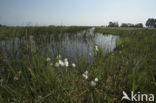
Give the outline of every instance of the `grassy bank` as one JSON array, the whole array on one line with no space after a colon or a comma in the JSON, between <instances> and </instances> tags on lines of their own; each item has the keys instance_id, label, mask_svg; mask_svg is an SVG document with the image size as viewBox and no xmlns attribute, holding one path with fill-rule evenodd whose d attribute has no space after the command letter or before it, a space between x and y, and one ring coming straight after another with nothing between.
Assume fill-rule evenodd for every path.
<instances>
[{"instance_id":1,"label":"grassy bank","mask_svg":"<svg viewBox=\"0 0 156 103\"><path fill-rule=\"evenodd\" d=\"M41 103L104 103L120 103L122 96L122 90L126 91L129 95L131 91L145 93L149 93L156 94L156 47L155 49L156 41L156 29L133 29L111 28L103 28L97 27L94 32L99 32L105 34L103 35L110 34L119 35L121 38L114 52L104 55L100 47L96 48L94 53L95 59L94 63L90 65L87 64L85 60L82 59L78 64L77 62L75 67L70 60L68 66L59 66L55 64L60 60L64 61L65 58L60 57L56 58L49 59L48 56L46 57L41 56L37 51L30 54L29 52L25 50L23 45L23 51L21 51L21 57L19 61L13 58L7 59L0 54L0 65L1 69L0 84L0 103ZM77 28L67 29L65 26L64 28L46 29L37 28L28 28L32 32L26 31L18 33L14 35L25 35L29 34L33 35L44 34L46 33L51 34L51 32L56 32L58 33L62 31L67 32L72 32L84 29L85 28ZM22 31L24 28L16 28ZM11 35L12 30L7 35ZM122 101L126 103L128 101ZM98 80L95 79L98 78Z\"/></svg>"},{"instance_id":2,"label":"grassy bank","mask_svg":"<svg viewBox=\"0 0 156 103\"><path fill-rule=\"evenodd\" d=\"M70 27L62 26L51 26L43 27L45 26L41 27L43 26L38 27L32 26L33 27L29 26L25 26L27 27L0 27L0 40L3 39L7 39L7 38L9 39L11 37L17 37L17 36L19 37L32 35L36 36L41 35L48 35L52 34L55 35L53 34L57 35L63 33L75 33L75 32L84 30L90 28L90 27L83 26L85 27L79 26L68 26Z\"/></svg>"}]
</instances>

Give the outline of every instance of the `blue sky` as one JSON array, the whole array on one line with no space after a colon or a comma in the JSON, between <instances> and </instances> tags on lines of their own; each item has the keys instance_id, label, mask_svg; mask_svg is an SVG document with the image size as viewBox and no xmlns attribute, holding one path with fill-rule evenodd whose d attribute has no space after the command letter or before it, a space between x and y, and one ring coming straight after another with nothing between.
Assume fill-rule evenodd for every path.
<instances>
[{"instance_id":1,"label":"blue sky","mask_svg":"<svg viewBox=\"0 0 156 103\"><path fill-rule=\"evenodd\" d=\"M117 21L120 23L141 23L139 22L145 23L145 21L149 18L156 18L156 0L0 0L0 24L11 25L25 25L29 24L34 25L107 25L109 21Z\"/></svg>"}]
</instances>

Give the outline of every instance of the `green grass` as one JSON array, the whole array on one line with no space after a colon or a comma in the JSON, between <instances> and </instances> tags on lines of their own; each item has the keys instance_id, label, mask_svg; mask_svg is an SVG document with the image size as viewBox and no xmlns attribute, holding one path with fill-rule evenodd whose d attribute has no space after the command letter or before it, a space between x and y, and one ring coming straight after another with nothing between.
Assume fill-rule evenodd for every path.
<instances>
[{"instance_id":1,"label":"green grass","mask_svg":"<svg viewBox=\"0 0 156 103\"><path fill-rule=\"evenodd\" d=\"M76 64L76 68L68 67L61 67L57 68L53 65L52 67L50 64L51 62L55 63L54 60L47 62L47 57L41 56L38 52L34 52L30 54L27 53L23 45L23 54L20 60L18 61L13 58L6 59L0 55L0 60L1 72L0 79L1 77L0 90L0 103L64 103L121 103L122 92L124 89L129 95L132 90L136 92L140 91L142 93L151 93L156 94L156 47L155 49L156 41L156 29L138 29L116 28L103 28L97 27L94 32L99 32L105 35L110 34L119 35L121 39L117 44L118 44L116 48L113 53L108 53L107 55L103 54L102 49L100 49L95 57L95 61L92 65L88 65L83 58L79 63ZM37 32L40 34L55 32L52 30L44 27L39 29L32 27L28 34L34 35L38 35ZM67 27L63 27L63 30L70 32L82 30L82 28L72 28L64 29ZM90 83L96 76L99 80L95 87L91 87ZM88 69L88 78L87 80L81 75ZM26 35L25 28L23 34L21 34L23 29L19 28L15 29L21 30L18 35ZM56 32L62 31L62 28L57 28ZM7 29L4 31L10 30L15 30L10 28L9 30ZM128 101L122 101L126 103ZM10 37L12 35L9 33Z\"/></svg>"},{"instance_id":2,"label":"green grass","mask_svg":"<svg viewBox=\"0 0 156 103\"><path fill-rule=\"evenodd\" d=\"M17 36L19 37L32 35L36 36L43 35L52 35L50 34L56 35L64 33L74 33L78 31L84 30L89 28L91 27L83 26L85 27L81 26L68 26L70 27L62 26L53 26L43 27L45 26L41 27L43 26L36 27L32 26L33 27L29 26L25 26L27 27L0 27L0 40L5 39L9 39L11 37L17 37Z\"/></svg>"}]
</instances>

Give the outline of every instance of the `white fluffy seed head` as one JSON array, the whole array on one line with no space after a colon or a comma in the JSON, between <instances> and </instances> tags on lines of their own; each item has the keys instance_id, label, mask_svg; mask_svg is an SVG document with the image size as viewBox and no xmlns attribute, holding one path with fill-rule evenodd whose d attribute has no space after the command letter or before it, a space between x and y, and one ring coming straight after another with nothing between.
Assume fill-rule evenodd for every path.
<instances>
[{"instance_id":1,"label":"white fluffy seed head","mask_svg":"<svg viewBox=\"0 0 156 103\"><path fill-rule=\"evenodd\" d=\"M83 72L82 76L85 77L86 76Z\"/></svg>"},{"instance_id":2,"label":"white fluffy seed head","mask_svg":"<svg viewBox=\"0 0 156 103\"><path fill-rule=\"evenodd\" d=\"M90 56L93 54L89 53Z\"/></svg>"},{"instance_id":3,"label":"white fluffy seed head","mask_svg":"<svg viewBox=\"0 0 156 103\"><path fill-rule=\"evenodd\" d=\"M94 81L97 82L98 82L98 78L96 77Z\"/></svg>"},{"instance_id":4,"label":"white fluffy seed head","mask_svg":"<svg viewBox=\"0 0 156 103\"><path fill-rule=\"evenodd\" d=\"M88 79L88 75L84 73L81 75L87 80Z\"/></svg>"},{"instance_id":5,"label":"white fluffy seed head","mask_svg":"<svg viewBox=\"0 0 156 103\"><path fill-rule=\"evenodd\" d=\"M87 75L88 75L88 71L87 70L83 73Z\"/></svg>"},{"instance_id":6,"label":"white fluffy seed head","mask_svg":"<svg viewBox=\"0 0 156 103\"><path fill-rule=\"evenodd\" d=\"M64 66L64 62L61 60L59 60L59 65Z\"/></svg>"},{"instance_id":7,"label":"white fluffy seed head","mask_svg":"<svg viewBox=\"0 0 156 103\"><path fill-rule=\"evenodd\" d=\"M66 58L65 57L64 62L68 62L68 59Z\"/></svg>"},{"instance_id":8,"label":"white fluffy seed head","mask_svg":"<svg viewBox=\"0 0 156 103\"><path fill-rule=\"evenodd\" d=\"M86 81L88 79L88 75L86 75L85 77Z\"/></svg>"},{"instance_id":9,"label":"white fluffy seed head","mask_svg":"<svg viewBox=\"0 0 156 103\"><path fill-rule=\"evenodd\" d=\"M64 66L64 63L62 61L60 65L63 66Z\"/></svg>"},{"instance_id":10,"label":"white fluffy seed head","mask_svg":"<svg viewBox=\"0 0 156 103\"><path fill-rule=\"evenodd\" d=\"M59 64L63 61L59 60L59 62L58 60Z\"/></svg>"},{"instance_id":11,"label":"white fluffy seed head","mask_svg":"<svg viewBox=\"0 0 156 103\"><path fill-rule=\"evenodd\" d=\"M95 50L98 51L99 50L97 45L96 47L95 45Z\"/></svg>"},{"instance_id":12,"label":"white fluffy seed head","mask_svg":"<svg viewBox=\"0 0 156 103\"><path fill-rule=\"evenodd\" d=\"M64 63L67 68L69 65L68 61L65 61Z\"/></svg>"},{"instance_id":13,"label":"white fluffy seed head","mask_svg":"<svg viewBox=\"0 0 156 103\"><path fill-rule=\"evenodd\" d=\"M55 67L59 67L59 63L57 61L55 64Z\"/></svg>"},{"instance_id":14,"label":"white fluffy seed head","mask_svg":"<svg viewBox=\"0 0 156 103\"><path fill-rule=\"evenodd\" d=\"M47 57L47 60L48 62L51 61L51 58Z\"/></svg>"},{"instance_id":15,"label":"white fluffy seed head","mask_svg":"<svg viewBox=\"0 0 156 103\"><path fill-rule=\"evenodd\" d=\"M76 64L74 63L72 63L72 67L75 68L76 66Z\"/></svg>"},{"instance_id":16,"label":"white fluffy seed head","mask_svg":"<svg viewBox=\"0 0 156 103\"><path fill-rule=\"evenodd\" d=\"M96 86L96 82L95 81L91 81L90 84L93 88L94 87Z\"/></svg>"}]
</instances>

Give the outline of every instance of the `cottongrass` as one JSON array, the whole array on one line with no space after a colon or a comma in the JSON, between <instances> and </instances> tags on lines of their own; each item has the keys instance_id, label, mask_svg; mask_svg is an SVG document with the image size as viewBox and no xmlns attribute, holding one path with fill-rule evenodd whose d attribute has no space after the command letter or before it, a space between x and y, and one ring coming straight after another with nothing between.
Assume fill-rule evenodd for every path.
<instances>
[{"instance_id":1,"label":"cottongrass","mask_svg":"<svg viewBox=\"0 0 156 103\"><path fill-rule=\"evenodd\" d=\"M76 64L74 63L72 63L72 67L75 68L76 66Z\"/></svg>"},{"instance_id":2,"label":"cottongrass","mask_svg":"<svg viewBox=\"0 0 156 103\"><path fill-rule=\"evenodd\" d=\"M82 75L87 81L88 78L88 71L86 70Z\"/></svg>"},{"instance_id":3,"label":"cottongrass","mask_svg":"<svg viewBox=\"0 0 156 103\"><path fill-rule=\"evenodd\" d=\"M51 58L47 57L47 62L51 61Z\"/></svg>"},{"instance_id":4,"label":"cottongrass","mask_svg":"<svg viewBox=\"0 0 156 103\"><path fill-rule=\"evenodd\" d=\"M69 65L68 59L66 58L65 57L64 62L65 66L68 67Z\"/></svg>"},{"instance_id":5,"label":"cottongrass","mask_svg":"<svg viewBox=\"0 0 156 103\"><path fill-rule=\"evenodd\" d=\"M92 80L90 83L91 86L94 87L96 86L96 82Z\"/></svg>"},{"instance_id":6,"label":"cottongrass","mask_svg":"<svg viewBox=\"0 0 156 103\"><path fill-rule=\"evenodd\" d=\"M95 87L98 81L98 80L97 76L95 79L91 81L90 85L93 87Z\"/></svg>"},{"instance_id":7,"label":"cottongrass","mask_svg":"<svg viewBox=\"0 0 156 103\"><path fill-rule=\"evenodd\" d=\"M89 53L89 56L92 56L92 53Z\"/></svg>"},{"instance_id":8,"label":"cottongrass","mask_svg":"<svg viewBox=\"0 0 156 103\"><path fill-rule=\"evenodd\" d=\"M96 76L96 78L90 82L90 86L93 87L97 86L96 85L99 80ZM87 81L88 78L88 71L86 70L82 75Z\"/></svg>"},{"instance_id":9,"label":"cottongrass","mask_svg":"<svg viewBox=\"0 0 156 103\"><path fill-rule=\"evenodd\" d=\"M55 64L55 67L59 67L59 63L57 61Z\"/></svg>"},{"instance_id":10,"label":"cottongrass","mask_svg":"<svg viewBox=\"0 0 156 103\"><path fill-rule=\"evenodd\" d=\"M58 66L65 67L69 67L69 63L68 59L66 58L63 59L65 60L61 60L61 55L59 55L56 57L58 61L55 63L55 67L60 67ZM70 63L71 67L75 68L76 66L75 62L74 64L73 62L71 65ZM47 61L48 62L52 61L51 60L48 56ZM48 65L53 66L53 63L52 62Z\"/></svg>"},{"instance_id":11,"label":"cottongrass","mask_svg":"<svg viewBox=\"0 0 156 103\"><path fill-rule=\"evenodd\" d=\"M88 73L87 69L84 73L88 75Z\"/></svg>"},{"instance_id":12,"label":"cottongrass","mask_svg":"<svg viewBox=\"0 0 156 103\"><path fill-rule=\"evenodd\" d=\"M96 82L98 82L98 78L97 77L93 80Z\"/></svg>"},{"instance_id":13,"label":"cottongrass","mask_svg":"<svg viewBox=\"0 0 156 103\"><path fill-rule=\"evenodd\" d=\"M60 67L58 66L65 67L69 67L69 63L67 58L64 59L64 61L59 58L58 62L55 63L55 67ZM74 67L76 67L76 65L74 64L71 65ZM60 57L62 56L59 56L56 58Z\"/></svg>"},{"instance_id":14,"label":"cottongrass","mask_svg":"<svg viewBox=\"0 0 156 103\"><path fill-rule=\"evenodd\" d=\"M64 66L65 65L63 61L62 60L58 60L60 61L58 62L60 66Z\"/></svg>"},{"instance_id":15,"label":"cottongrass","mask_svg":"<svg viewBox=\"0 0 156 103\"><path fill-rule=\"evenodd\" d=\"M99 51L99 50L98 46L95 46L95 50L98 51Z\"/></svg>"}]
</instances>

